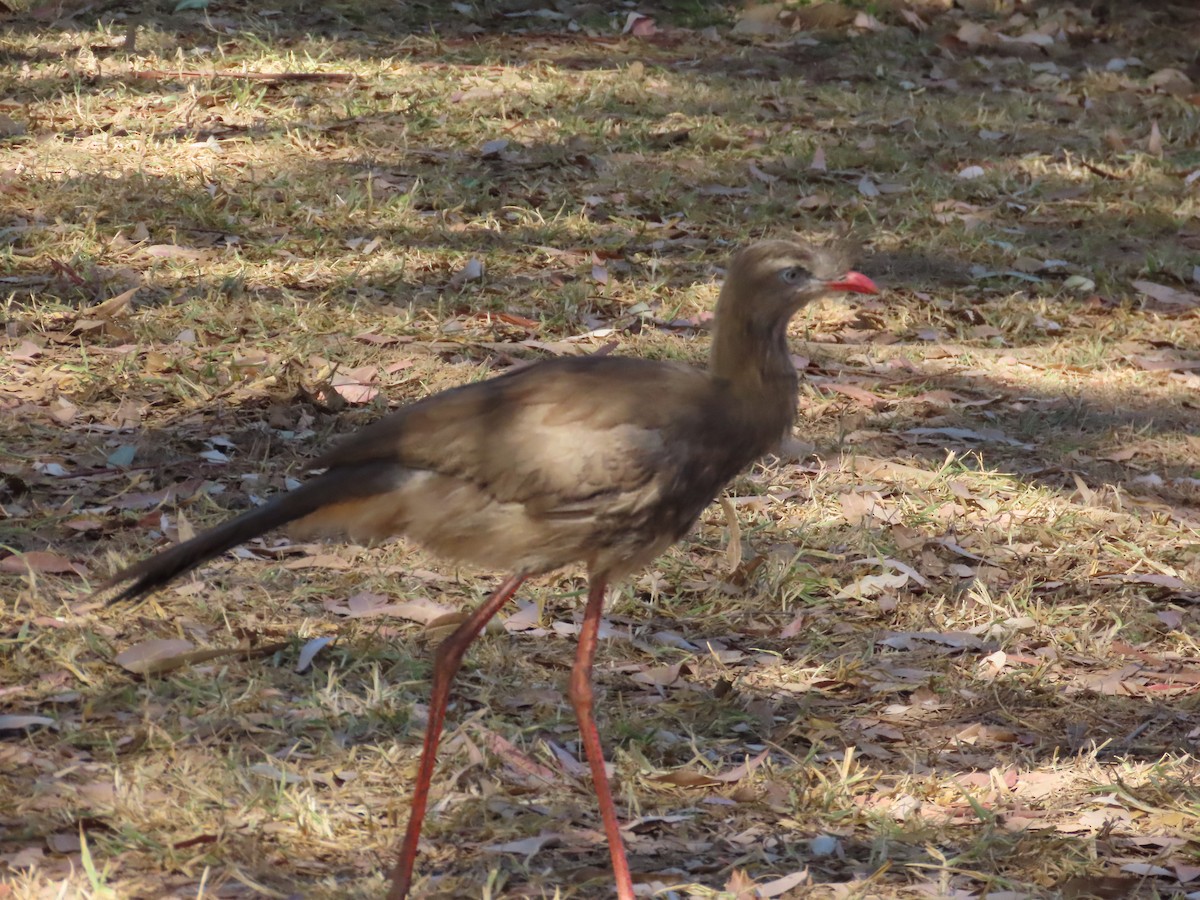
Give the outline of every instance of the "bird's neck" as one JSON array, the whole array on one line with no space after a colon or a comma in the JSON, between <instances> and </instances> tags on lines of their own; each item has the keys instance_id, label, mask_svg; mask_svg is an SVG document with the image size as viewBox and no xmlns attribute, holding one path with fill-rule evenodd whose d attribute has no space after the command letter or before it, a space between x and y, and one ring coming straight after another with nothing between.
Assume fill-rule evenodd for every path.
<instances>
[{"instance_id":1,"label":"bird's neck","mask_svg":"<svg viewBox=\"0 0 1200 900\"><path fill-rule=\"evenodd\" d=\"M729 391L731 401L739 404L746 419L770 434L771 441L778 440L794 423L798 381L786 339L787 319L766 322L738 317L717 316L718 323L710 353L710 374L714 381Z\"/></svg>"}]
</instances>

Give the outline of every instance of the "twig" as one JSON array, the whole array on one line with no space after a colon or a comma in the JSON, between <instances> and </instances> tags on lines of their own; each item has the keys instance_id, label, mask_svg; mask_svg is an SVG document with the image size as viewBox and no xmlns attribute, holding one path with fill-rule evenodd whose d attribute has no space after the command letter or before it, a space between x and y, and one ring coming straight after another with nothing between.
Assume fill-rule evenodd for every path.
<instances>
[{"instance_id":1,"label":"twig","mask_svg":"<svg viewBox=\"0 0 1200 900\"><path fill-rule=\"evenodd\" d=\"M324 81L347 82L354 80L357 76L351 73L331 72L327 73L319 72L304 73L298 72L269 73L265 72L208 72L186 71L168 71L153 69L132 72L133 77L149 79L190 78L227 78L279 82L301 82Z\"/></svg>"}]
</instances>

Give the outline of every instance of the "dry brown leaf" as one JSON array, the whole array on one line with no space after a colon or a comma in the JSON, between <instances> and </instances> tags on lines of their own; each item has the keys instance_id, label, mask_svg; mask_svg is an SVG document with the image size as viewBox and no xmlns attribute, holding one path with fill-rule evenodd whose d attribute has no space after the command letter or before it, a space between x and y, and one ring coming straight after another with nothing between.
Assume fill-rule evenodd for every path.
<instances>
[{"instance_id":1,"label":"dry brown leaf","mask_svg":"<svg viewBox=\"0 0 1200 900\"><path fill-rule=\"evenodd\" d=\"M632 675L630 679L640 683L657 686L667 686L677 681L681 675L690 672L686 662L681 662L673 665L654 667L649 667Z\"/></svg>"},{"instance_id":2,"label":"dry brown leaf","mask_svg":"<svg viewBox=\"0 0 1200 900\"><path fill-rule=\"evenodd\" d=\"M550 832L544 832L538 835L522 839L479 847L481 851L491 853L513 853L524 855L527 860L549 845L556 845L562 842L562 834Z\"/></svg>"},{"instance_id":3,"label":"dry brown leaf","mask_svg":"<svg viewBox=\"0 0 1200 900\"><path fill-rule=\"evenodd\" d=\"M125 669L136 674L153 674L172 670L186 664L188 655L195 649L195 645L189 641L181 639L151 639L135 645L114 656L113 662Z\"/></svg>"},{"instance_id":4,"label":"dry brown leaf","mask_svg":"<svg viewBox=\"0 0 1200 900\"><path fill-rule=\"evenodd\" d=\"M834 599L868 598L887 591L897 590L907 585L910 577L905 573L889 574L885 573L876 575L866 575L848 584L834 596Z\"/></svg>"},{"instance_id":5,"label":"dry brown leaf","mask_svg":"<svg viewBox=\"0 0 1200 900\"><path fill-rule=\"evenodd\" d=\"M858 10L846 5L836 2L819 2L792 10L796 24L805 29L811 30L840 28L855 23L856 17L860 14Z\"/></svg>"},{"instance_id":6,"label":"dry brown leaf","mask_svg":"<svg viewBox=\"0 0 1200 900\"><path fill-rule=\"evenodd\" d=\"M726 559L725 570L727 574L733 574L740 567L742 560L741 530L739 524L735 507L727 494L723 494L720 499L720 504L724 513L729 534L729 539L726 551Z\"/></svg>"},{"instance_id":7,"label":"dry brown leaf","mask_svg":"<svg viewBox=\"0 0 1200 900\"><path fill-rule=\"evenodd\" d=\"M43 348L27 339L23 339L15 349L8 352L9 358L16 361L32 363L45 352Z\"/></svg>"},{"instance_id":8,"label":"dry brown leaf","mask_svg":"<svg viewBox=\"0 0 1200 900\"><path fill-rule=\"evenodd\" d=\"M862 405L872 409L887 402L876 394L854 385L835 382L827 382L822 386L855 400Z\"/></svg>"},{"instance_id":9,"label":"dry brown leaf","mask_svg":"<svg viewBox=\"0 0 1200 900\"><path fill-rule=\"evenodd\" d=\"M485 267L482 261L476 258L471 258L449 280L448 286L452 288L460 288L469 282L481 280L485 272Z\"/></svg>"},{"instance_id":10,"label":"dry brown leaf","mask_svg":"<svg viewBox=\"0 0 1200 900\"><path fill-rule=\"evenodd\" d=\"M649 780L680 787L708 787L720 785L721 781L712 775L692 769L680 769L660 775L654 776Z\"/></svg>"},{"instance_id":11,"label":"dry brown leaf","mask_svg":"<svg viewBox=\"0 0 1200 900\"><path fill-rule=\"evenodd\" d=\"M1147 138L1146 143L1147 153L1153 156L1162 157L1164 148L1163 145L1163 138L1160 130L1157 121L1152 122L1150 133Z\"/></svg>"},{"instance_id":12,"label":"dry brown leaf","mask_svg":"<svg viewBox=\"0 0 1200 900\"><path fill-rule=\"evenodd\" d=\"M323 603L326 610L332 613L353 618L367 618L385 616L407 619L427 626L436 623L448 616L458 616L458 611L425 598L396 602L392 602L388 595L369 592L360 592L348 598L343 604L329 599Z\"/></svg>"},{"instance_id":13,"label":"dry brown leaf","mask_svg":"<svg viewBox=\"0 0 1200 900\"><path fill-rule=\"evenodd\" d=\"M519 632L539 629L542 611L535 602L518 600L515 604L517 611L501 620L506 631L513 632Z\"/></svg>"},{"instance_id":14,"label":"dry brown leaf","mask_svg":"<svg viewBox=\"0 0 1200 900\"><path fill-rule=\"evenodd\" d=\"M0 732L9 731L27 731L31 729L45 727L57 729L59 726L56 720L45 716L13 714L0 714Z\"/></svg>"},{"instance_id":15,"label":"dry brown leaf","mask_svg":"<svg viewBox=\"0 0 1200 900\"><path fill-rule=\"evenodd\" d=\"M725 884L722 896L728 897L732 900L755 900L760 896L753 878L742 869L734 869Z\"/></svg>"},{"instance_id":16,"label":"dry brown leaf","mask_svg":"<svg viewBox=\"0 0 1200 900\"><path fill-rule=\"evenodd\" d=\"M799 209L818 209L827 207L831 205L831 199L826 193L817 193L805 196L796 201L795 206Z\"/></svg>"},{"instance_id":17,"label":"dry brown leaf","mask_svg":"<svg viewBox=\"0 0 1200 900\"><path fill-rule=\"evenodd\" d=\"M977 22L969 21L963 23L956 32L955 38L970 47L995 45L998 41L998 37L985 26Z\"/></svg>"},{"instance_id":18,"label":"dry brown leaf","mask_svg":"<svg viewBox=\"0 0 1200 900\"><path fill-rule=\"evenodd\" d=\"M727 771L713 776L717 781L725 783L735 783L742 780L752 773L766 760L769 750L764 750L752 758L747 760L742 764Z\"/></svg>"},{"instance_id":19,"label":"dry brown leaf","mask_svg":"<svg viewBox=\"0 0 1200 900\"><path fill-rule=\"evenodd\" d=\"M1200 305L1200 296L1190 292L1177 289L1168 286L1145 280L1138 280L1131 283L1135 289L1158 302L1166 305L1186 308L1190 308Z\"/></svg>"},{"instance_id":20,"label":"dry brown leaf","mask_svg":"<svg viewBox=\"0 0 1200 900\"><path fill-rule=\"evenodd\" d=\"M382 335L371 332L362 332L355 335L353 339L360 342L371 344L378 346L389 346L395 344L401 343L402 339L398 336L392 335Z\"/></svg>"},{"instance_id":21,"label":"dry brown leaf","mask_svg":"<svg viewBox=\"0 0 1200 900\"><path fill-rule=\"evenodd\" d=\"M780 18L785 5L779 3L772 3L751 7L744 10L732 29L732 33L736 35L755 36L772 36L786 34L788 30Z\"/></svg>"},{"instance_id":22,"label":"dry brown leaf","mask_svg":"<svg viewBox=\"0 0 1200 900\"><path fill-rule=\"evenodd\" d=\"M1184 72L1178 69L1168 67L1156 71L1146 78L1146 82L1148 86L1157 91L1176 96L1184 96L1190 93L1193 87L1193 82Z\"/></svg>"},{"instance_id":23,"label":"dry brown leaf","mask_svg":"<svg viewBox=\"0 0 1200 900\"><path fill-rule=\"evenodd\" d=\"M325 553L312 556L306 556L284 562L282 568L290 570L317 569L325 569L337 571L343 571L353 568L353 563L349 560L331 553Z\"/></svg>"},{"instance_id":24,"label":"dry brown leaf","mask_svg":"<svg viewBox=\"0 0 1200 900\"><path fill-rule=\"evenodd\" d=\"M47 551L31 551L31 552L13 554L0 560L0 572L22 575L32 572L40 574L86 574L84 567L58 554Z\"/></svg>"},{"instance_id":25,"label":"dry brown leaf","mask_svg":"<svg viewBox=\"0 0 1200 900\"><path fill-rule=\"evenodd\" d=\"M99 304L81 311L84 315L91 318L108 319L128 314L133 299L140 287L134 287Z\"/></svg>"},{"instance_id":26,"label":"dry brown leaf","mask_svg":"<svg viewBox=\"0 0 1200 900\"><path fill-rule=\"evenodd\" d=\"M206 251L170 244L156 244L139 248L138 252L142 255L154 258L183 261L201 261L209 258L211 254Z\"/></svg>"},{"instance_id":27,"label":"dry brown leaf","mask_svg":"<svg viewBox=\"0 0 1200 900\"><path fill-rule=\"evenodd\" d=\"M844 519L851 525L858 525L869 517L888 524L899 524L900 512L893 503L884 500L878 492L871 491L863 492L848 491L838 496Z\"/></svg>"},{"instance_id":28,"label":"dry brown leaf","mask_svg":"<svg viewBox=\"0 0 1200 900\"><path fill-rule=\"evenodd\" d=\"M482 737L484 745L505 764L505 766L525 779L529 779L546 784L556 784L562 781L560 773L535 761L502 736L480 725L475 725L474 729Z\"/></svg>"},{"instance_id":29,"label":"dry brown leaf","mask_svg":"<svg viewBox=\"0 0 1200 900\"><path fill-rule=\"evenodd\" d=\"M247 643L231 648L220 648L201 650L186 650L184 645L191 646L190 642L176 639L154 639L134 646L114 657L114 662L129 671L139 674L158 674L188 665L201 663L228 656L246 654L252 649ZM269 644L254 648L255 653L270 653L282 648L285 644Z\"/></svg>"}]
</instances>

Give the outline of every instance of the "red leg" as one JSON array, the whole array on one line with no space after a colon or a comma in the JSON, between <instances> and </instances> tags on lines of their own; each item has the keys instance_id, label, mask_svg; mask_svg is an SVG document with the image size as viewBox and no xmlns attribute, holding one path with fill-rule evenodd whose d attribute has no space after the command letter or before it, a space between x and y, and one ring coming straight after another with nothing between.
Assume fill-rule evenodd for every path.
<instances>
[{"instance_id":1,"label":"red leg","mask_svg":"<svg viewBox=\"0 0 1200 900\"><path fill-rule=\"evenodd\" d=\"M505 580L436 650L428 719L407 828L401 846L398 860L391 874L392 885L387 900L405 900L409 890L438 746L444 723L452 683L468 647L502 606L508 601L528 576L524 574L516 574Z\"/></svg>"},{"instance_id":2,"label":"red leg","mask_svg":"<svg viewBox=\"0 0 1200 900\"><path fill-rule=\"evenodd\" d=\"M604 580L592 577L582 626L580 631L575 664L571 674L569 695L574 708L592 775L609 847L616 885L618 900L634 900L632 879L617 818L617 814L606 772L601 744L593 713L592 667L596 649L606 587Z\"/></svg>"}]
</instances>

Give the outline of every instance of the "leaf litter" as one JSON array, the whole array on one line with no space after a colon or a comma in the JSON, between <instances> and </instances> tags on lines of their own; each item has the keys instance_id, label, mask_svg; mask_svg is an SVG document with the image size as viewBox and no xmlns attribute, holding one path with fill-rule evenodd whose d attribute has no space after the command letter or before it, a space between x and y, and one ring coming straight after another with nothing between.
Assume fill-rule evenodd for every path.
<instances>
[{"instance_id":1,"label":"leaf litter","mask_svg":"<svg viewBox=\"0 0 1200 900\"><path fill-rule=\"evenodd\" d=\"M328 440L418 396L548 356L606 351L702 361L705 324L730 246L779 229L855 232L866 271L888 287L880 302L820 304L795 327L802 440L742 476L687 540L614 599L597 668L600 717L639 876L688 896L1035 895L1194 890L1200 490L1196 351L1195 74L1183 65L1193 10L915 1L907 4L762 4L685 16L660 10L593 16L562 8L437 6L372 18L356 30L326 9L157 15L121 6L34 8L35 21L70 23L13 35L31 61L0 108L9 154L0 173L10 251L0 363L0 579L6 601L0 788L16 805L0 814L0 880L15 897L84 890L119 894L378 892L415 763L432 645L489 586L402 545L365 549L263 540L133 610L84 609L77 597L114 567L286 488ZM447 893L473 894L498 870L512 896L603 891L609 873L564 686L578 623L580 582L570 573L534 583L473 651L459 685L422 857ZM222 75L175 63L216 42ZM318 50L300 62L275 42L301 35Z\"/></svg>"}]
</instances>

